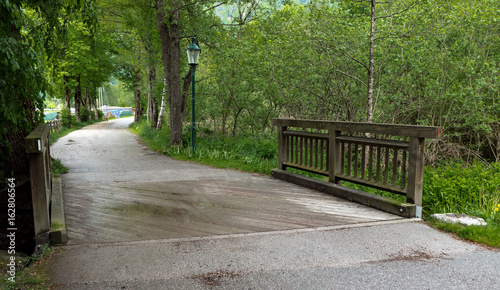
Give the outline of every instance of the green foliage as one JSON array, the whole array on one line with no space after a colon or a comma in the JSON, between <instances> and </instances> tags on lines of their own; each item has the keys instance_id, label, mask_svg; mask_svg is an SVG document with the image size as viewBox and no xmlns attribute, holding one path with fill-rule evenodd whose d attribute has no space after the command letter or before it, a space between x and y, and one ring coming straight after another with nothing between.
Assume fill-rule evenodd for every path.
<instances>
[{"instance_id":1,"label":"green foliage","mask_svg":"<svg viewBox=\"0 0 500 290\"><path fill-rule=\"evenodd\" d=\"M89 115L90 113L88 109L86 109L88 108L84 106L80 108L81 122L85 122L89 121Z\"/></svg>"},{"instance_id":2,"label":"green foliage","mask_svg":"<svg viewBox=\"0 0 500 290\"><path fill-rule=\"evenodd\" d=\"M61 110L61 117L63 124L64 127L71 128L72 126L72 124L76 123L76 118L71 114L71 110L68 108L63 108L65 109Z\"/></svg>"},{"instance_id":3,"label":"green foliage","mask_svg":"<svg viewBox=\"0 0 500 290\"><path fill-rule=\"evenodd\" d=\"M190 145L190 132L189 128L184 130L185 147L172 147L169 142L170 138L168 129L164 127L160 131L152 130L145 120L140 120L142 122L131 124L130 129L133 133L137 134L147 145L149 149L162 153L181 160L193 160L201 163L223 168L236 168L236 169L267 174L271 174L271 169L277 167L277 145L276 138L271 136L265 137L242 136L235 138L224 136L204 135L198 136L197 141L196 152L192 153Z\"/></svg>"},{"instance_id":4,"label":"green foliage","mask_svg":"<svg viewBox=\"0 0 500 290\"><path fill-rule=\"evenodd\" d=\"M487 218L494 214L496 205L500 203L500 163L494 163L486 167L482 164L477 163L467 166L457 163L452 163L433 168L427 167L425 171L423 193L423 206L425 214L450 212L455 213L479 214Z\"/></svg>"},{"instance_id":5,"label":"green foliage","mask_svg":"<svg viewBox=\"0 0 500 290\"><path fill-rule=\"evenodd\" d=\"M60 174L63 174L68 172L68 168L63 165L60 160L56 158L52 158L51 161L51 172L52 176Z\"/></svg>"}]
</instances>

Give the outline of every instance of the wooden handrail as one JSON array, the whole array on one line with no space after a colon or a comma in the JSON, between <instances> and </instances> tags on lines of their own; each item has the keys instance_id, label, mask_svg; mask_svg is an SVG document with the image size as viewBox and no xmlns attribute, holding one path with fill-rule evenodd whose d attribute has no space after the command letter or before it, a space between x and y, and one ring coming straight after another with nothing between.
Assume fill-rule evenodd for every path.
<instances>
[{"instance_id":1,"label":"wooden handrail","mask_svg":"<svg viewBox=\"0 0 500 290\"><path fill-rule=\"evenodd\" d=\"M278 126L279 140L279 169L285 170L289 167L328 176L330 182L340 185L342 180L356 183L406 196L407 202L415 205L421 209L422 201L422 190L424 163L424 147L426 138L440 138L440 127L383 124L336 122L287 119L273 119L272 124ZM397 137L406 141L365 137L372 134ZM354 134L363 133L364 137L353 137ZM319 129L322 133L310 132Z\"/></svg>"}]
</instances>

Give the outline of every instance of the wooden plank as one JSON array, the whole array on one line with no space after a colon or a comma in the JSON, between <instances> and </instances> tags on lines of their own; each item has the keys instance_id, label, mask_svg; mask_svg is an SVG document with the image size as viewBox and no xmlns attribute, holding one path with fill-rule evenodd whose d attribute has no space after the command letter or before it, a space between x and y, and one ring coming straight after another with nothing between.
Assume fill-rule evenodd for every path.
<instances>
[{"instance_id":1,"label":"wooden plank","mask_svg":"<svg viewBox=\"0 0 500 290\"><path fill-rule=\"evenodd\" d=\"M288 167L297 169L309 172L314 173L325 176L329 176L329 172L327 170L323 170L306 166L300 164L290 163L286 163L284 164Z\"/></svg>"},{"instance_id":2,"label":"wooden plank","mask_svg":"<svg viewBox=\"0 0 500 290\"><path fill-rule=\"evenodd\" d=\"M328 138L328 134L317 133L309 132L297 131L291 130L287 130L283 132L284 135L295 136L307 137L311 137L317 139L327 140Z\"/></svg>"},{"instance_id":3,"label":"wooden plank","mask_svg":"<svg viewBox=\"0 0 500 290\"><path fill-rule=\"evenodd\" d=\"M373 188L382 190L387 191L401 195L406 195L407 192L406 189L394 185L373 180L363 179L356 177L345 175L339 175L338 174L337 179L351 182L371 187Z\"/></svg>"},{"instance_id":4,"label":"wooden plank","mask_svg":"<svg viewBox=\"0 0 500 290\"><path fill-rule=\"evenodd\" d=\"M351 142L368 145L381 145L385 147L407 148L409 147L409 143L408 142L392 140L378 139L372 138L358 137L346 136L342 136L337 139Z\"/></svg>"},{"instance_id":5,"label":"wooden plank","mask_svg":"<svg viewBox=\"0 0 500 290\"><path fill-rule=\"evenodd\" d=\"M273 177L297 184L306 187L320 191L345 199L362 204L404 217L410 218L416 216L416 206L408 203L402 203L393 199L368 193L358 190L345 187L335 184L307 177L273 168L272 173Z\"/></svg>"},{"instance_id":6,"label":"wooden plank","mask_svg":"<svg viewBox=\"0 0 500 290\"><path fill-rule=\"evenodd\" d=\"M384 124L374 123L337 122L293 119L272 119L272 124L275 126L283 126L301 128L308 128L332 130L364 133L383 134L397 136L402 136L437 139L441 137L442 133L442 128L438 127L423 126L405 125Z\"/></svg>"}]
</instances>

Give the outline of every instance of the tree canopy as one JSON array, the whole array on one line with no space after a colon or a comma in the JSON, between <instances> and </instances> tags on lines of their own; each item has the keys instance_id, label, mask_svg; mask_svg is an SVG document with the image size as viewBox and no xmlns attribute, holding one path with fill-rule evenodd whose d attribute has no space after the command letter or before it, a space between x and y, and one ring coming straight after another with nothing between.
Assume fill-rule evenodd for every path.
<instances>
[{"instance_id":1,"label":"tree canopy","mask_svg":"<svg viewBox=\"0 0 500 290\"><path fill-rule=\"evenodd\" d=\"M266 134L273 131L269 120L277 117L443 126L446 133L445 138L432 144L439 152L457 157L465 152L491 160L500 161L499 82L500 44L500 2L491 0L484 1L402 0L383 1L367 0L313 0L309 1L237 0L83 0L23 1L1 1L0 8L0 101L0 124L3 174L7 175L26 166L10 164L13 157L22 155L20 141L41 119L44 98L48 95L63 100L66 106L85 107L96 106L97 88L115 80L133 96L137 116L146 115L153 129L168 126L173 146L182 144L183 127L189 126L191 74L184 51L194 35L202 51L196 77L197 129L217 135Z\"/></svg>"}]
</instances>

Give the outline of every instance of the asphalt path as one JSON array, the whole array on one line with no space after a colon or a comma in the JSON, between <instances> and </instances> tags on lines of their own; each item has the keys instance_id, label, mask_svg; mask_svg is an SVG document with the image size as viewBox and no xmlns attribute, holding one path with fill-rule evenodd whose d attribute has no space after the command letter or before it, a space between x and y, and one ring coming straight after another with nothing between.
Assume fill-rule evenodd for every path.
<instances>
[{"instance_id":1,"label":"asphalt path","mask_svg":"<svg viewBox=\"0 0 500 290\"><path fill-rule=\"evenodd\" d=\"M373 212L374 220L340 225L308 226L287 229L171 238L132 238L127 235L115 235L116 239L107 240L105 235L85 243L84 237L97 229L98 223L92 224L92 216L81 216L83 226L89 219L89 232L73 233L77 241L64 246L54 255L50 273L54 288L59 289L314 289L497 289L500 282L500 252L457 239L448 234L432 229L421 221L396 219ZM176 180L218 180L222 177L237 180L249 180L247 174L236 171L194 167L190 162L164 161L172 165L166 174L164 163L155 164L146 162L158 157L146 151L137 154L137 140L129 134L113 134L113 130L125 128L128 120L122 119L79 132L90 137L84 145L76 138L68 137L52 149L53 154L69 167L70 171L62 180L76 196L83 195L93 187L126 183L140 175L142 181L148 183L164 182L166 177ZM124 171L119 162L123 157L146 163L148 167L138 172L132 169ZM95 155L96 150L102 154L98 167L89 167L91 155ZM64 202L93 202L86 199L75 199ZM89 204L80 204L80 208L86 208ZM108 155L104 150L114 151ZM330 211L339 209L331 206ZM365 209L353 208L358 212Z\"/></svg>"}]
</instances>

